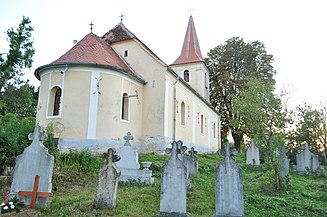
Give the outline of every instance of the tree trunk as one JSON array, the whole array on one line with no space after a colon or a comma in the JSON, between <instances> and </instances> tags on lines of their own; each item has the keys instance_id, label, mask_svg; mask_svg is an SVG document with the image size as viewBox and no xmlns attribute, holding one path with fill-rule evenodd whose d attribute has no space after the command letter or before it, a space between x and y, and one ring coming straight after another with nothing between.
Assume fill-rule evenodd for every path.
<instances>
[{"instance_id":1,"label":"tree trunk","mask_svg":"<svg viewBox=\"0 0 327 217\"><path fill-rule=\"evenodd\" d=\"M235 149L236 148L238 152L241 152L241 142L243 138L243 134L240 134L232 132L232 136L234 140L235 145Z\"/></svg>"}]
</instances>

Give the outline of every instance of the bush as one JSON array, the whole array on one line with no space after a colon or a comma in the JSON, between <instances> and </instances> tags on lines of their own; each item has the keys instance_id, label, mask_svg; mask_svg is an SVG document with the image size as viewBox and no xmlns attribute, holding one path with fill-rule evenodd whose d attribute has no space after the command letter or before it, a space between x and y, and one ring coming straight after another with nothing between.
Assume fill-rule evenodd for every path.
<instances>
[{"instance_id":1,"label":"bush","mask_svg":"<svg viewBox=\"0 0 327 217\"><path fill-rule=\"evenodd\" d=\"M9 113L5 115L0 115L0 166L14 166L16 157L22 153L27 146L31 143L28 139L28 134L33 132L35 124L35 117L18 117L17 115Z\"/></svg>"}]
</instances>

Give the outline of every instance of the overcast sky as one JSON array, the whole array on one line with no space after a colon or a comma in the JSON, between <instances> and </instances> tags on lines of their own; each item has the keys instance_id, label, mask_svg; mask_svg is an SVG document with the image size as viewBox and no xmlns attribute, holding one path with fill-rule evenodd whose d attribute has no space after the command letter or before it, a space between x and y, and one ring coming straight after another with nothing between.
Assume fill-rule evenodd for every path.
<instances>
[{"instance_id":1,"label":"overcast sky","mask_svg":"<svg viewBox=\"0 0 327 217\"><path fill-rule=\"evenodd\" d=\"M188 20L190 15L189 8L193 9L192 13L202 53L205 58L208 51L218 45L225 43L227 39L238 36L249 42L256 40L263 42L266 46L267 52L273 55L275 60L273 65L277 72L276 78L279 90L286 90L291 92L290 106L294 107L305 102L318 108L321 102L325 103L327 99L327 72L326 68L327 34L326 26L327 16L327 1L323 0L194 0L165 0L161 1L151 0L95 0L89 1L69 0L1 0L0 7L0 53L8 52L8 44L6 40L6 30L12 27L17 28L23 16L29 16L35 29L33 35L36 52L32 69L28 73L28 77L34 85L38 86L39 82L34 76L34 70L38 67L52 62L61 56L73 46L73 40L80 40L90 32L90 23L94 22L93 31L97 36L101 36L120 22L120 14L124 13L123 24L132 32L169 66L180 54Z\"/></svg>"}]
</instances>

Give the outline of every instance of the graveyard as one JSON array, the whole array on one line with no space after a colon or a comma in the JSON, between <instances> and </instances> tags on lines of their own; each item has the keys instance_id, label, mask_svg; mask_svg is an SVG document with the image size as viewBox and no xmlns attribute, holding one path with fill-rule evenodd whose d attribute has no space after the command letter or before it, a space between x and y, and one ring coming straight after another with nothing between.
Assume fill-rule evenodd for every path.
<instances>
[{"instance_id":1,"label":"graveyard","mask_svg":"<svg viewBox=\"0 0 327 217\"><path fill-rule=\"evenodd\" d=\"M87 152L73 153L64 154L56 157L53 170L52 185L53 196L50 206L33 210L27 208L18 213L11 213L10 216L25 216L24 213L36 213L40 216L127 216L139 217L155 216L159 213L160 201L160 188L161 170L170 154L139 154L139 162L147 161L152 163L149 169L153 171L154 185L145 185L137 183L129 183L119 182L118 186L116 206L113 210L101 209L94 209L93 204L96 194L99 169L103 166L104 160L99 156L92 155ZM327 193L326 170L323 176L307 176L295 173L291 171L289 175L289 188L287 192L277 192L273 190L269 174L272 170L263 163L257 168L246 164L246 156L244 152L233 157L238 165L242 170L244 198L244 216L327 216ZM212 216L215 212L215 167L225 158L221 155L215 154L198 154L198 175L190 178L190 188L186 194L186 210L192 216L197 216L201 217ZM12 178L0 177L0 201L5 201L6 192L10 189Z\"/></svg>"}]
</instances>

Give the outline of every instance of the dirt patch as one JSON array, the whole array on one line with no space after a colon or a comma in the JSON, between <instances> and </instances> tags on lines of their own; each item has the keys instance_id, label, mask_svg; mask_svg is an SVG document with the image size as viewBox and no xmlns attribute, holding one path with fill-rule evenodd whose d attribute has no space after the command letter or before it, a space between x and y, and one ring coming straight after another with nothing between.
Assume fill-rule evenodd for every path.
<instances>
[{"instance_id":1,"label":"dirt patch","mask_svg":"<svg viewBox=\"0 0 327 217\"><path fill-rule=\"evenodd\" d=\"M2 216L7 216L24 217L41 217L46 216L39 211L34 209L25 208L23 209L19 212L15 213L15 212L6 213L2 214L0 214Z\"/></svg>"}]
</instances>

